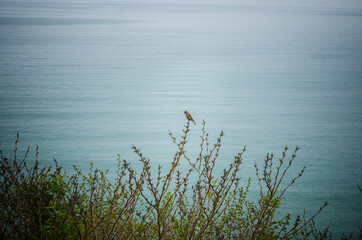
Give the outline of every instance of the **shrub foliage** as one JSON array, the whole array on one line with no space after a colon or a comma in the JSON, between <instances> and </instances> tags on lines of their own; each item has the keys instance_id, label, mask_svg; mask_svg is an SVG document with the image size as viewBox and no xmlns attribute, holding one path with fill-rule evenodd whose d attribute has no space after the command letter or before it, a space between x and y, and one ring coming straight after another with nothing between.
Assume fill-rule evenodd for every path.
<instances>
[{"instance_id":1,"label":"shrub foliage","mask_svg":"<svg viewBox=\"0 0 362 240\"><path fill-rule=\"evenodd\" d=\"M29 151L28 147L24 157L17 156L19 134L18 134L11 160L1 153L0 180L0 239L310 239L327 239L328 233L318 231L315 227L313 219L327 204L326 202L316 214L309 218L303 214L292 221L289 214L283 217L276 214L286 191L303 174L304 169L288 183L284 179L295 158L298 146L288 160L286 146L279 161L275 161L273 154L267 154L262 170L255 164L257 180L260 191L259 198L254 202L247 198L251 183L250 177L243 187L240 183L239 172L245 147L236 156L228 168L219 176L215 176L214 171L224 133L222 131L214 144L210 144L208 134L205 130L205 121L202 129L200 151L196 159L191 158L186 151L187 137L190 130L188 121L179 140L170 131L170 135L177 148L169 168L164 174L160 165L157 171L151 171L150 159L144 156L136 146L132 147L142 164L142 170L137 174L126 160L118 159L117 178L112 180L107 177L108 170L103 172L91 165L88 173L84 173L74 166L75 173L71 175L60 168L55 160L55 168L39 168L38 148L36 148L35 164L30 168L26 162ZM190 168L181 172L178 167L183 160Z\"/></svg>"}]
</instances>

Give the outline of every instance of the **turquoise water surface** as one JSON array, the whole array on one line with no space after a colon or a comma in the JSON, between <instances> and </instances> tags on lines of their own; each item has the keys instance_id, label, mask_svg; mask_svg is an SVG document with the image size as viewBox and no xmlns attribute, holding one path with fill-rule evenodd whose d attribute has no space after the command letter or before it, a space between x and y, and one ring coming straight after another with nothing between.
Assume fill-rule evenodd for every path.
<instances>
[{"instance_id":1,"label":"turquoise water surface","mask_svg":"<svg viewBox=\"0 0 362 240\"><path fill-rule=\"evenodd\" d=\"M329 226L335 237L352 232L356 239L362 224L362 196L356 185L362 181L362 6L313 4L308 6L243 3L199 2L96 2L14 2L0 1L0 148L10 156L18 130L21 136L21 151L31 145L33 159L36 144L40 146L40 159L43 165L51 164L54 156L65 169L71 169L73 163L86 172L90 162L103 169L114 169L118 153L136 167L140 166L130 147L134 143L150 158L153 166L160 164L167 167L176 149L168 135L168 129L179 136L186 121L184 110L191 112L197 124L191 126L188 150L192 155L197 153L203 118L213 142L222 129L225 133L218 168L219 172L233 160L233 156L246 145L247 149L240 174L244 180L255 175L254 161L261 165L267 152L274 152L278 158L286 144L291 148L301 147L293 168L288 176L289 180L305 165L306 173L290 190L283 208L295 216L302 213L305 207L309 217L327 200L330 205L315 219L321 227ZM257 194L257 188L252 188L252 194Z\"/></svg>"}]
</instances>

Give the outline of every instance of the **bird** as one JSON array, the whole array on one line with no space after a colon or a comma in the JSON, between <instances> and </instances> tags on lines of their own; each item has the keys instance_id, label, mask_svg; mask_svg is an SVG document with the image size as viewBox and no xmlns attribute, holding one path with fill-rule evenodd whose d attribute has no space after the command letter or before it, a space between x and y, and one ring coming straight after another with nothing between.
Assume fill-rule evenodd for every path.
<instances>
[{"instance_id":1,"label":"bird","mask_svg":"<svg viewBox=\"0 0 362 240\"><path fill-rule=\"evenodd\" d=\"M191 115L188 111L184 111L185 114L187 119L190 121L192 121L196 126L196 124Z\"/></svg>"}]
</instances>

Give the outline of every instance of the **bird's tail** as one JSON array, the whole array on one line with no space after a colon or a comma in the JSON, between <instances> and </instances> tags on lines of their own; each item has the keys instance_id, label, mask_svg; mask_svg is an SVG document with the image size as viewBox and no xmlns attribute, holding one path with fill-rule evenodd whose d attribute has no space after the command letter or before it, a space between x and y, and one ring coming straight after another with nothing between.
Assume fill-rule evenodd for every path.
<instances>
[{"instance_id":1,"label":"bird's tail","mask_svg":"<svg viewBox=\"0 0 362 240\"><path fill-rule=\"evenodd\" d=\"M192 122L196 125L195 121L193 119Z\"/></svg>"}]
</instances>

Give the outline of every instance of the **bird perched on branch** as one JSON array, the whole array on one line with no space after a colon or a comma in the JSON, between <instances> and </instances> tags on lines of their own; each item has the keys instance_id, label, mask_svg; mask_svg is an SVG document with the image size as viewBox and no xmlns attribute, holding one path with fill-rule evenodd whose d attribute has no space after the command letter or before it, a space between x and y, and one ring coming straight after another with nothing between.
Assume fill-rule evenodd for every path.
<instances>
[{"instance_id":1,"label":"bird perched on branch","mask_svg":"<svg viewBox=\"0 0 362 240\"><path fill-rule=\"evenodd\" d=\"M188 111L184 111L185 114L187 119L190 121L192 121L196 126L196 124L191 115Z\"/></svg>"}]
</instances>

